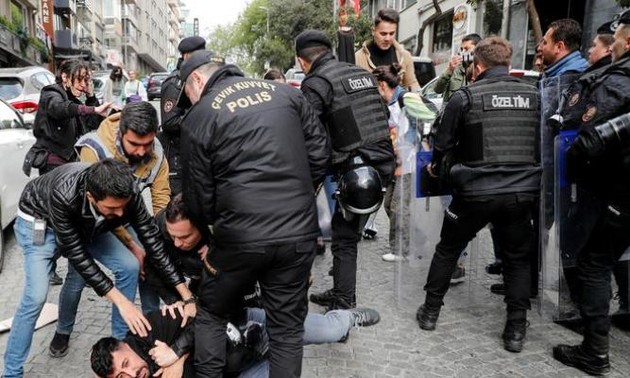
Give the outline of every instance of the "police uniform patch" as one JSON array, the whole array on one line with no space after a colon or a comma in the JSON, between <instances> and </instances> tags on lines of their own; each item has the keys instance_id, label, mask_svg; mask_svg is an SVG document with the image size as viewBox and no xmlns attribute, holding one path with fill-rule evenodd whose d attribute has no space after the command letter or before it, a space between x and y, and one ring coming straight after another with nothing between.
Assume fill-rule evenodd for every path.
<instances>
[{"instance_id":1,"label":"police uniform patch","mask_svg":"<svg viewBox=\"0 0 630 378\"><path fill-rule=\"evenodd\" d=\"M169 113L172 110L175 103L176 102L172 99L167 99L164 104L163 109L165 113Z\"/></svg>"},{"instance_id":2,"label":"police uniform patch","mask_svg":"<svg viewBox=\"0 0 630 378\"><path fill-rule=\"evenodd\" d=\"M582 119L583 122L587 122L594 118L597 112L597 108L594 106L588 106L586 112L583 114Z\"/></svg>"},{"instance_id":3,"label":"police uniform patch","mask_svg":"<svg viewBox=\"0 0 630 378\"><path fill-rule=\"evenodd\" d=\"M571 97L569 101L568 106L571 107L578 103L578 102L580 98L580 94L578 93L577 93L572 96Z\"/></svg>"}]
</instances>

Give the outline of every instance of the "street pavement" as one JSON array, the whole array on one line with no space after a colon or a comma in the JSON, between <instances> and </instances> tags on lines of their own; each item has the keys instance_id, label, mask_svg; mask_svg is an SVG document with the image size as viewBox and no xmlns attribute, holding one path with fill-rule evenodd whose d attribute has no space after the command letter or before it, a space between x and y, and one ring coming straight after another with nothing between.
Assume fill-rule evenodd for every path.
<instances>
[{"instance_id":1,"label":"street pavement","mask_svg":"<svg viewBox=\"0 0 630 378\"><path fill-rule=\"evenodd\" d=\"M387 219L382 210L378 217L380 231L376 240L360 242L359 249L357 287L357 305L376 308L381 314L381 322L375 326L352 330L346 343L305 346L302 377L346 377L350 378L393 377L584 377L581 372L558 363L551 356L551 348L558 343L574 344L580 342L581 336L558 325L532 311L529 316L530 325L524 350L519 355L503 350L501 339L505 316L502 298L489 292L489 285L500 281L497 277L487 275L483 268L490 259L490 242L487 230L482 231L467 261L467 281L451 288L448 293L435 332L420 331L415 319L415 311L424 297L422 288L431 256L425 257L421 262L385 263L379 257L387 251ZM91 345L99 338L110 334L110 305L86 288L82 299L75 329L70 341L70 352L66 357L58 359L49 357L47 350L55 331L55 324L49 325L35 332L32 349L26 365L26 377L93 377L88 362ZM7 235L7 254L4 269L0 274L0 320L13 316L23 286L22 253L10 231ZM613 328L611 334L611 377L630 377L630 334ZM313 268L314 284L311 291L327 289L333 284L328 272L332 259L329 249L325 255L316 257ZM57 303L60 286L50 288L49 302ZM0 351L4 354L9 333L0 334ZM65 275L67 261L61 258L59 270ZM311 304L311 311L324 311L321 307ZM532 308L537 308L537 301L532 301ZM0 371L4 362L0 361Z\"/></svg>"}]
</instances>

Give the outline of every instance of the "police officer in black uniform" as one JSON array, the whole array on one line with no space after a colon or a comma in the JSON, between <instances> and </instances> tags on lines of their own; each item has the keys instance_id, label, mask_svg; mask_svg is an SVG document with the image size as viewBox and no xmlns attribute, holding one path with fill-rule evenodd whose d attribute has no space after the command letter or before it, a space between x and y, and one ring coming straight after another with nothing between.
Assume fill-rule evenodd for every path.
<instances>
[{"instance_id":1,"label":"police officer in black uniform","mask_svg":"<svg viewBox=\"0 0 630 378\"><path fill-rule=\"evenodd\" d=\"M387 115L376 85L375 79L370 72L349 63L337 61L332 55L331 42L322 31L308 30L298 35L295 39L297 58L306 76L301 85L301 89L328 130L333 148L331 163L336 176L340 176L347 171L347 165L359 158L368 165L376 169L380 178L381 185L386 185L391 181L395 165L395 157L388 129ZM357 244L365 223L361 216L345 217L338 202L332 220L332 243L334 288L321 293L310 295L311 302L326 306L329 310L352 308L356 306L356 295Z\"/></svg>"},{"instance_id":2,"label":"police officer in black uniform","mask_svg":"<svg viewBox=\"0 0 630 378\"><path fill-rule=\"evenodd\" d=\"M630 11L625 11L619 19L614 36L615 40L611 46L613 63L590 83L578 135L567 154L567 158L570 177L577 182L578 201L589 201L594 204L596 221L584 246L580 251L577 263L580 286L579 306L584 326L584 338L580 346L558 345L553 350L554 358L568 366L572 366L592 375L602 375L610 372L609 353L609 335L610 324L609 311L611 295L610 274L621 256L630 245L630 160L630 119L626 114L630 106Z\"/></svg>"},{"instance_id":3,"label":"police officer in black uniform","mask_svg":"<svg viewBox=\"0 0 630 378\"><path fill-rule=\"evenodd\" d=\"M190 106L190 102L182 99L181 105L177 103L179 95L181 91L181 86L178 77L179 69L182 63L192 52L205 49L206 41L201 37L197 36L193 36L182 39L178 46L181 56L178 60L177 67L162 84L161 89L160 109L161 111L161 122L160 131L157 136L162 145L169 164L169 179L171 190L171 197L181 192L180 161L180 131L182 119L186 111Z\"/></svg>"},{"instance_id":4,"label":"police officer in black uniform","mask_svg":"<svg viewBox=\"0 0 630 378\"><path fill-rule=\"evenodd\" d=\"M270 339L270 377L299 377L301 373L303 324L308 309L307 282L314 257L319 230L315 200L315 187L323 178L330 154L325 130L305 98L287 85L270 81L246 78L236 66L225 64L209 51L196 51L183 63L180 73L183 89L193 105L183 120L182 137L183 199L195 224L213 226L215 249L208 254L199 289L199 310L195 325L195 366L198 377L221 377L225 363L226 325L230 314L240 309L240 301L253 282L258 281L261 287L262 303L268 318L267 328Z\"/></svg>"},{"instance_id":5,"label":"police officer in black uniform","mask_svg":"<svg viewBox=\"0 0 630 378\"><path fill-rule=\"evenodd\" d=\"M490 37L479 42L476 48L473 64L475 83L455 92L446 107L435 138L432 163L426 167L432 175L448 175L453 191L452 202L445 212L440 241L436 247L425 287L426 295L424 304L418 309L417 318L421 329L434 330L453 270L460 254L480 229L490 222L495 226L496 235L503 248L503 271L506 290L507 320L503 335L505 350L518 353L522 350L526 329L526 313L530 306L530 255L533 251L532 205L540 189L540 167L536 153L539 118L539 94L535 87L509 75L512 48L508 41L499 37ZM452 166L444 166L443 159L452 160Z\"/></svg>"}]
</instances>

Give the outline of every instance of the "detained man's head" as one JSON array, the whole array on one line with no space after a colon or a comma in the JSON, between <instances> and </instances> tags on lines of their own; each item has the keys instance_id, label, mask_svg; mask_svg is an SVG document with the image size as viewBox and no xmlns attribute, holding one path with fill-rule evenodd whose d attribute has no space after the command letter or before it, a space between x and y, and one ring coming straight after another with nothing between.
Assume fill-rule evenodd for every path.
<instances>
[{"instance_id":1,"label":"detained man's head","mask_svg":"<svg viewBox=\"0 0 630 378\"><path fill-rule=\"evenodd\" d=\"M148 378L150 373L148 364L123 341L118 340L112 337L107 337L101 339L93 346L90 359L93 372L100 378Z\"/></svg>"},{"instance_id":2,"label":"detained man's head","mask_svg":"<svg viewBox=\"0 0 630 378\"><path fill-rule=\"evenodd\" d=\"M134 192L135 181L131 170L127 164L111 159L105 159L95 163L88 168L85 178L86 192L86 196L89 202L94 206L98 213L109 219L121 218L124 215L125 209Z\"/></svg>"},{"instance_id":3,"label":"detained man's head","mask_svg":"<svg viewBox=\"0 0 630 378\"><path fill-rule=\"evenodd\" d=\"M199 244L202 238L202 235L200 231L191 221L186 207L183 201L181 193L174 197L167 206L165 211L166 225L166 229L176 248L186 251L190 251Z\"/></svg>"},{"instance_id":4,"label":"detained man's head","mask_svg":"<svg viewBox=\"0 0 630 378\"><path fill-rule=\"evenodd\" d=\"M121 137L121 143L125 155L132 164L143 162L147 162L151 159L151 155L153 151L155 138L158 128L158 121L157 112L153 106L148 102L143 102L128 103L123 109L120 118L119 128Z\"/></svg>"}]
</instances>

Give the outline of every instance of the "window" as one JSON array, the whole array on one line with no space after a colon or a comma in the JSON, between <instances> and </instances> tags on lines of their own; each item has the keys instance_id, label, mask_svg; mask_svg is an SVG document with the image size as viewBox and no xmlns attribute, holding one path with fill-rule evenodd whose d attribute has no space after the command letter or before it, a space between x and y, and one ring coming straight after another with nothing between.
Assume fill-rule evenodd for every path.
<instances>
[{"instance_id":1,"label":"window","mask_svg":"<svg viewBox=\"0 0 630 378\"><path fill-rule=\"evenodd\" d=\"M30 79L31 83L36 90L41 91L44 86L51 84L49 81L47 76L43 73L37 73L33 75L32 75Z\"/></svg>"},{"instance_id":2,"label":"window","mask_svg":"<svg viewBox=\"0 0 630 378\"><path fill-rule=\"evenodd\" d=\"M6 77L4 78L0 78L0 98L5 100L9 100L19 96L23 89L23 85L22 81L17 78L13 77Z\"/></svg>"},{"instance_id":3,"label":"window","mask_svg":"<svg viewBox=\"0 0 630 378\"><path fill-rule=\"evenodd\" d=\"M0 102L0 129L9 129L24 128L21 120L19 115L10 107L4 103Z\"/></svg>"},{"instance_id":4,"label":"window","mask_svg":"<svg viewBox=\"0 0 630 378\"><path fill-rule=\"evenodd\" d=\"M439 61L444 59L448 60L451 56L452 34L452 23L453 11L451 11L446 13L435 21L433 25L433 35L432 52L434 53L434 60L436 60L435 55L439 55Z\"/></svg>"}]
</instances>

